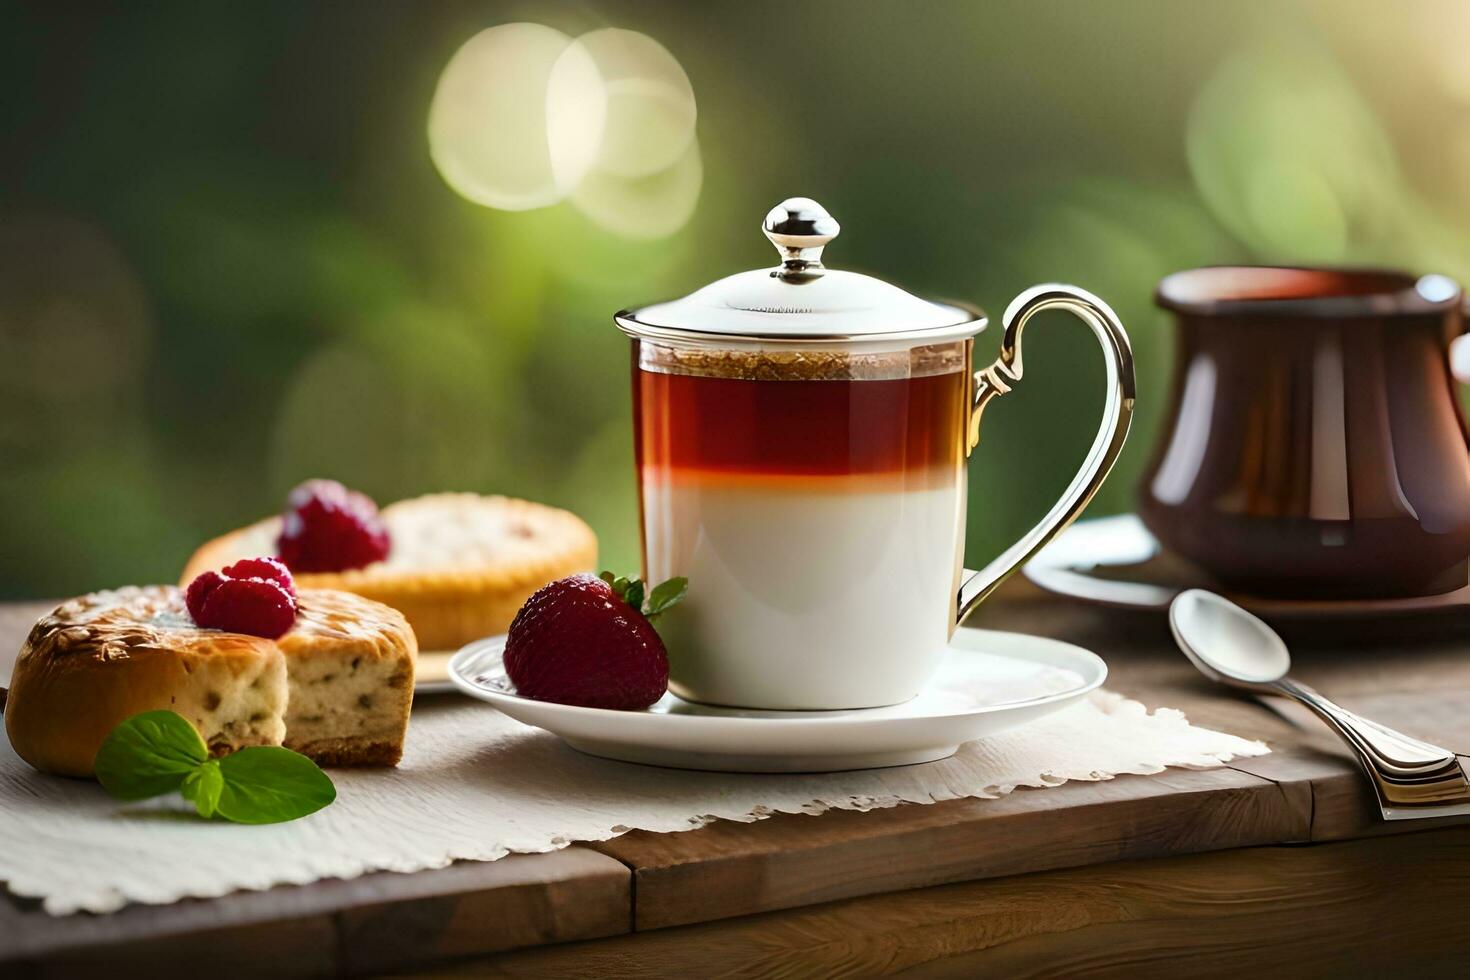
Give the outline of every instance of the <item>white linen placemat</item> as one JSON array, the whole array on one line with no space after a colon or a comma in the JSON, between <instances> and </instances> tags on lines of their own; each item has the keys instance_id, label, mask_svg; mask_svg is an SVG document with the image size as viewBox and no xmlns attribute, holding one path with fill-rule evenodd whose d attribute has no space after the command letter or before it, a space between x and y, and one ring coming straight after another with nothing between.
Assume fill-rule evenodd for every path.
<instances>
[{"instance_id":1,"label":"white linen placemat","mask_svg":"<svg viewBox=\"0 0 1470 980\"><path fill-rule=\"evenodd\" d=\"M1193 726L1175 709L1154 710L1106 690L1013 732L966 744L948 761L888 769L812 775L752 775L671 770L595 759L566 747L553 735L521 725L485 705L458 700L416 706L403 762L396 770L332 770L339 799L316 815L290 823L255 827L196 819L176 797L136 805L111 800L95 783L42 775L29 768L5 742L0 751L0 876L16 895L40 899L49 913L112 912L129 903L159 903L387 870L405 872L442 867L456 860L494 860L513 852L545 852L579 841L607 840L633 829L668 832L694 829L716 819L750 822L777 812L818 813L831 808L859 810L1008 794L1017 787L1050 787L1072 780L1102 780L1123 773L1148 774L1173 766L1209 769L1234 758L1266 754L1265 744Z\"/></svg>"}]
</instances>

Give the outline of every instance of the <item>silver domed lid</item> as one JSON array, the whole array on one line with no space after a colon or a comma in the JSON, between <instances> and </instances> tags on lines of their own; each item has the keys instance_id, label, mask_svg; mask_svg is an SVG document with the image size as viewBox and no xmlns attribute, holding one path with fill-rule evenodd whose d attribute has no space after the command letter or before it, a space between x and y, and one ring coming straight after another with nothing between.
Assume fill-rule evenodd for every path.
<instances>
[{"instance_id":1,"label":"silver domed lid","mask_svg":"<svg viewBox=\"0 0 1470 980\"><path fill-rule=\"evenodd\" d=\"M971 336L985 327L985 316L976 309L925 300L882 280L862 274L827 268L822 261L824 248L840 233L840 224L820 205L808 198L790 198L769 211L761 227L782 258L775 268L746 271L718 280L680 299L619 313L614 319L624 331L636 336L676 340L685 335L749 341L892 341L937 342Z\"/></svg>"}]
</instances>

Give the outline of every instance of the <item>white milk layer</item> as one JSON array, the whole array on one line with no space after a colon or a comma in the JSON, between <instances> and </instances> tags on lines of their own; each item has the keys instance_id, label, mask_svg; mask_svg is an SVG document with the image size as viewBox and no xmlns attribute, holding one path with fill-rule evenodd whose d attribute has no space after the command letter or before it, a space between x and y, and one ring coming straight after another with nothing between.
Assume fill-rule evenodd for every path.
<instances>
[{"instance_id":1,"label":"white milk layer","mask_svg":"<svg viewBox=\"0 0 1470 980\"><path fill-rule=\"evenodd\" d=\"M895 704L916 696L938 665L952 632L964 525L962 472L929 475L920 489L903 489L898 482L844 478L785 481L717 482L709 478L643 481L646 576L653 584L681 574L690 580L688 597L659 623L669 648L672 690L688 700L765 709L840 709Z\"/></svg>"}]
</instances>

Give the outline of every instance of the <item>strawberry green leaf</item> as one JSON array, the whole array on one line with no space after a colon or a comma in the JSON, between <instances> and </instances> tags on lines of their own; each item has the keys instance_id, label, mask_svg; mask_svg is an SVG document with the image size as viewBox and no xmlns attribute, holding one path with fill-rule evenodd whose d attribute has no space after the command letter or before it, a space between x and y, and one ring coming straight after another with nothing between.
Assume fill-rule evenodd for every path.
<instances>
[{"instance_id":1,"label":"strawberry green leaf","mask_svg":"<svg viewBox=\"0 0 1470 980\"><path fill-rule=\"evenodd\" d=\"M639 579L615 574L609 571L604 571L599 574L599 578L607 583L617 597L635 608L640 608L643 591L643 586Z\"/></svg>"},{"instance_id":2,"label":"strawberry green leaf","mask_svg":"<svg viewBox=\"0 0 1470 980\"><path fill-rule=\"evenodd\" d=\"M676 604L686 595L688 587L688 580L684 577L677 577L668 580L655 587L649 595L645 614L650 619L661 614Z\"/></svg>"}]
</instances>

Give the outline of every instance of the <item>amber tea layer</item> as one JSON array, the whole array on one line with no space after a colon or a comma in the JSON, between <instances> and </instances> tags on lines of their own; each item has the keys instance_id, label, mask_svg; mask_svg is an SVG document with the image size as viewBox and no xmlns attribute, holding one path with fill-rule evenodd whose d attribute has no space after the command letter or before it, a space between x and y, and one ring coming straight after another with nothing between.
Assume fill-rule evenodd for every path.
<instances>
[{"instance_id":1,"label":"amber tea layer","mask_svg":"<svg viewBox=\"0 0 1470 980\"><path fill-rule=\"evenodd\" d=\"M964 345L952 345L956 350L907 352L901 354L822 356L822 352L767 354L686 352L674 363L655 364L651 371L645 357L635 372L635 409L639 467L645 479L702 473L737 478L743 475L834 477L864 476L919 479L931 470L953 475L961 468L969 376L962 370Z\"/></svg>"}]
</instances>

